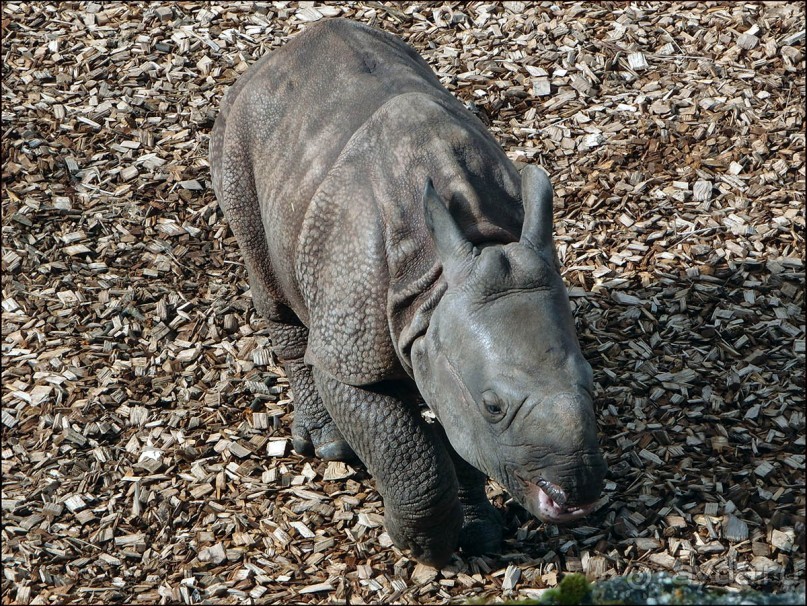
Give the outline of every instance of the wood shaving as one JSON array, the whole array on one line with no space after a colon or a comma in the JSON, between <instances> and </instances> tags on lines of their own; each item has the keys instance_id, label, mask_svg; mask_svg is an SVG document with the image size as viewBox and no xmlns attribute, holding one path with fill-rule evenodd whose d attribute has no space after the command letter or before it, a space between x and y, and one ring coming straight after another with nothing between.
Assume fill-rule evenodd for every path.
<instances>
[{"instance_id":1,"label":"wood shaving","mask_svg":"<svg viewBox=\"0 0 807 606\"><path fill-rule=\"evenodd\" d=\"M142 2L7 2L3 4L2 325L2 598L4 603L427 603L534 596L575 570L593 579L667 569L708 584L781 590L804 578L804 373L805 369L804 270L804 4L797 3L348 2L255 2L155 4ZM207 152L209 134L224 92L257 58L285 43L310 23L336 15L358 20L400 35L423 55L448 89L486 124L514 162L542 164L554 183L556 242L585 355L594 367L598 418L610 471L600 507L577 527L563 528L538 522L492 482L487 490L508 524L503 553L493 557L455 557L443 571L428 570L390 545L375 484L363 470L304 459L290 451L292 400L284 373L271 354L265 322L254 313L241 257L211 191Z\"/></svg>"}]
</instances>

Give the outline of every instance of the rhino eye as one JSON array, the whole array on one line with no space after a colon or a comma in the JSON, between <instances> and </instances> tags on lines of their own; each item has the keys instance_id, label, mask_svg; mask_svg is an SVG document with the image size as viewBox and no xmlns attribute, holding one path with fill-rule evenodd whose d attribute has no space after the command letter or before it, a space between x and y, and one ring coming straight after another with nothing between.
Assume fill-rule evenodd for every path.
<instances>
[{"instance_id":1,"label":"rhino eye","mask_svg":"<svg viewBox=\"0 0 807 606\"><path fill-rule=\"evenodd\" d=\"M497 419L503 415L504 409L504 405L500 398L494 392L485 392L482 396L482 404L486 412L491 416Z\"/></svg>"}]
</instances>

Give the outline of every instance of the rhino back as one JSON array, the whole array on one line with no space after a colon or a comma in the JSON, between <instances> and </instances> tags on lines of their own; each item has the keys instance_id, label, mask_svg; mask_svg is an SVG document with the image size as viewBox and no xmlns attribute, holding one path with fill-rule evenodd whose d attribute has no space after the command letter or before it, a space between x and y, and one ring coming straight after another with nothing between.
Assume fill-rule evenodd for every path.
<instances>
[{"instance_id":1,"label":"rhino back","mask_svg":"<svg viewBox=\"0 0 807 606\"><path fill-rule=\"evenodd\" d=\"M460 104L442 87L430 68L415 51L394 36L351 21L334 19L312 25L280 49L264 56L243 75L227 95L211 141L211 164L215 164L217 140L223 150L236 150L251 167L251 174L260 205L269 258L289 305L306 321L301 298L292 278L293 269L290 263L302 220L312 197L352 136L388 100L403 93L418 91L447 98L449 102ZM232 153L221 151L225 163ZM217 170L213 168L213 181L216 188Z\"/></svg>"},{"instance_id":2,"label":"rhino back","mask_svg":"<svg viewBox=\"0 0 807 606\"><path fill-rule=\"evenodd\" d=\"M357 23L338 19L318 23L254 64L227 93L211 139L211 167L217 196L228 173L243 174L260 206L251 245L263 248L281 292L282 300L310 330L307 359L339 380L357 385L405 375L409 364L399 364L401 332L413 336L428 322L428 314L417 314L438 290L434 251L423 223L421 194L426 177L430 176L473 242L517 239L522 217L517 172L482 124L442 87L431 69L414 50L394 36ZM253 211L235 208L231 215ZM242 218L228 215L231 222Z\"/></svg>"}]
</instances>

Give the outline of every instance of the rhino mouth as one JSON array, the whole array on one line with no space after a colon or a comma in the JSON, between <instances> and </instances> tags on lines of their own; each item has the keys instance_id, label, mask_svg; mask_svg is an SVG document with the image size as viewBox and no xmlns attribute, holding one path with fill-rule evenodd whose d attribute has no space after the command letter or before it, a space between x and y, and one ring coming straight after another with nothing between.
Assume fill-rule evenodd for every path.
<instances>
[{"instance_id":1,"label":"rhino mouth","mask_svg":"<svg viewBox=\"0 0 807 606\"><path fill-rule=\"evenodd\" d=\"M589 503L569 505L566 493L558 486L540 477L534 482L529 481L517 476L524 486L525 506L531 513L543 521L558 524L568 523L579 519L591 513L596 507L597 501Z\"/></svg>"}]
</instances>

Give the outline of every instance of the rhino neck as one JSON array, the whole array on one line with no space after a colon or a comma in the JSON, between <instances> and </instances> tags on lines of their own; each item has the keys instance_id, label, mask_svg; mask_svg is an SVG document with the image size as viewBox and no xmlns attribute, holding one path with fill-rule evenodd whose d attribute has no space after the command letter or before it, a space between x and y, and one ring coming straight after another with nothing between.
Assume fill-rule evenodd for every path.
<instances>
[{"instance_id":1,"label":"rhino neck","mask_svg":"<svg viewBox=\"0 0 807 606\"><path fill-rule=\"evenodd\" d=\"M411 348L417 338L426 332L433 312L446 290L441 267L423 217L423 188L427 178L431 178L437 191L447 203L467 238L476 245L518 241L523 220L518 172L484 126L449 95L430 95L414 92L399 95L384 104L354 137L344 159L356 171L348 182L360 184L379 219L389 282L386 300L386 314L392 342L404 370L412 377ZM360 193L352 199L364 199Z\"/></svg>"},{"instance_id":2,"label":"rhino neck","mask_svg":"<svg viewBox=\"0 0 807 606\"><path fill-rule=\"evenodd\" d=\"M394 344L400 361L408 374L413 377L411 350L415 341L426 333L433 312L446 290L446 283L442 276L442 268L439 262L434 262L426 271L413 281L391 285L389 300L390 321Z\"/></svg>"}]
</instances>

